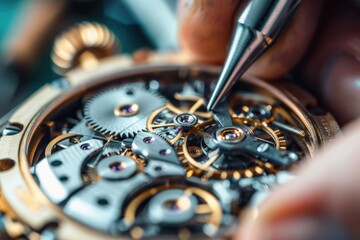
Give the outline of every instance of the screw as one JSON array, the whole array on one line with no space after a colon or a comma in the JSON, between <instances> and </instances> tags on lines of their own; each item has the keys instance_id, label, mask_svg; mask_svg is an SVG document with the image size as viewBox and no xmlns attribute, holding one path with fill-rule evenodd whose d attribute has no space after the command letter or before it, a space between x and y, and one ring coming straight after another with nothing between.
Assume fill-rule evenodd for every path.
<instances>
[{"instance_id":1,"label":"screw","mask_svg":"<svg viewBox=\"0 0 360 240\"><path fill-rule=\"evenodd\" d=\"M155 138L151 137L147 137L142 140L147 144L150 144L154 142L155 140Z\"/></svg>"},{"instance_id":2,"label":"screw","mask_svg":"<svg viewBox=\"0 0 360 240\"><path fill-rule=\"evenodd\" d=\"M63 164L62 163L60 160L59 160L55 160L51 162L51 166L57 167Z\"/></svg>"},{"instance_id":3,"label":"screw","mask_svg":"<svg viewBox=\"0 0 360 240\"><path fill-rule=\"evenodd\" d=\"M1 136L10 136L18 134L20 131L21 133L22 128L19 126L13 124L9 124L9 125L5 127L5 128L0 135Z\"/></svg>"},{"instance_id":4,"label":"screw","mask_svg":"<svg viewBox=\"0 0 360 240\"><path fill-rule=\"evenodd\" d=\"M86 144L83 144L79 147L83 150L91 150L92 148L92 146L88 143L84 143Z\"/></svg>"},{"instance_id":5,"label":"screw","mask_svg":"<svg viewBox=\"0 0 360 240\"><path fill-rule=\"evenodd\" d=\"M161 166L157 166L153 169L157 172L162 172L163 170Z\"/></svg>"},{"instance_id":6,"label":"screw","mask_svg":"<svg viewBox=\"0 0 360 240\"><path fill-rule=\"evenodd\" d=\"M165 156L170 154L171 152L171 150L169 149L163 149L159 152L161 156L162 155Z\"/></svg>"}]
</instances>

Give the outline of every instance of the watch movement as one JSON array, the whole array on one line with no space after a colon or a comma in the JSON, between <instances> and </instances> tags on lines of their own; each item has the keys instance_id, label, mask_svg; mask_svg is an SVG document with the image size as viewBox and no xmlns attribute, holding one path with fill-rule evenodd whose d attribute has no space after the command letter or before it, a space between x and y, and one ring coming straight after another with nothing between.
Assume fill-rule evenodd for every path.
<instances>
[{"instance_id":1,"label":"watch movement","mask_svg":"<svg viewBox=\"0 0 360 240\"><path fill-rule=\"evenodd\" d=\"M312 161L313 153L321 144L334 138L339 132L338 126L331 116L317 107L315 99L304 91L288 82L271 84L250 76L242 78L213 113L206 110L206 103L214 88L213 82L219 77L219 68L210 66L175 64L152 64L127 67L121 66L118 56L103 61L95 70L70 72L66 77L42 88L19 108L4 126L0 140L0 175L1 193L0 210L4 213L5 225L9 234L14 237L49 236L55 239L186 239L229 238L238 224L239 215L247 208L255 208L274 186L285 183L295 177L291 172L307 161Z\"/></svg>"}]
</instances>

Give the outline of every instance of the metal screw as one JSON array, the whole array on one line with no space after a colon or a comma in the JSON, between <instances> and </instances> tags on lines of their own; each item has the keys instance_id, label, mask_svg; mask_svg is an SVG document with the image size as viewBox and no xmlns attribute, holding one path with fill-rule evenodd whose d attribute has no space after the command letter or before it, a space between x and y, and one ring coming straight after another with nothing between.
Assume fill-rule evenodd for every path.
<instances>
[{"instance_id":1,"label":"metal screw","mask_svg":"<svg viewBox=\"0 0 360 240\"><path fill-rule=\"evenodd\" d=\"M151 137L147 137L142 140L147 144L150 144L154 142L155 140L155 138Z\"/></svg>"},{"instance_id":2,"label":"metal screw","mask_svg":"<svg viewBox=\"0 0 360 240\"><path fill-rule=\"evenodd\" d=\"M171 152L171 150L169 149L163 149L159 152L161 156L162 155L165 156L170 154Z\"/></svg>"},{"instance_id":3,"label":"metal screw","mask_svg":"<svg viewBox=\"0 0 360 240\"><path fill-rule=\"evenodd\" d=\"M5 128L0 135L1 136L10 136L15 135L21 132L22 128L19 126L11 124L11 126L9 123L9 125L5 127Z\"/></svg>"},{"instance_id":4,"label":"metal screw","mask_svg":"<svg viewBox=\"0 0 360 240\"><path fill-rule=\"evenodd\" d=\"M83 150L91 150L92 148L92 146L88 143L84 143L86 144L83 144L79 147Z\"/></svg>"},{"instance_id":5,"label":"metal screw","mask_svg":"<svg viewBox=\"0 0 360 240\"><path fill-rule=\"evenodd\" d=\"M163 168L161 166L157 166L153 169L157 172L162 172Z\"/></svg>"},{"instance_id":6,"label":"metal screw","mask_svg":"<svg viewBox=\"0 0 360 240\"><path fill-rule=\"evenodd\" d=\"M174 122L175 124L180 127L184 130L189 130L198 123L198 119L195 115L187 113L183 113L176 116L175 115Z\"/></svg>"}]
</instances>

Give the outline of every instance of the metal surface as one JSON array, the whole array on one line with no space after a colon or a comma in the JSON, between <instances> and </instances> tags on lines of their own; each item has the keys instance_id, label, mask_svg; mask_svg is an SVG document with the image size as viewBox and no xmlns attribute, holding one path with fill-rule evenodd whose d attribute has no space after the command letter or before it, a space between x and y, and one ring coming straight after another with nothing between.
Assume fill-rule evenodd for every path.
<instances>
[{"instance_id":1,"label":"metal surface","mask_svg":"<svg viewBox=\"0 0 360 240\"><path fill-rule=\"evenodd\" d=\"M13 163L0 170L1 197L4 203L0 208L12 222L17 222L27 233L41 234L40 228L59 239L123 239L136 238L164 239L189 238L194 239L223 238L228 228L237 223L238 213L246 206L256 206L271 188L289 179L286 166L278 168L272 156L283 157L276 154L296 152L298 156L305 160L298 152L311 155L324 140L337 134L336 123L329 117L316 116L317 120L291 95L255 78L244 79L242 83L247 88L232 94L228 105L233 126L226 126L225 130L241 128L244 139L228 144L237 147L229 154L220 150L215 136L216 130L225 128L213 119L213 115L205 112L202 98L207 93L196 88L197 84L188 83L189 76L207 84L217 77L218 69L210 67L171 65L162 66L154 65L121 70L112 62L105 66L106 71L99 70L96 74L77 75L68 81L74 88L61 89L49 85L27 102L8 121L22 127L18 134L0 137L0 164ZM168 120L174 125L174 116L184 113L194 114L199 121L187 131L182 131L176 141L171 142L146 129L131 137L102 134L87 125L80 114L87 103L114 90L122 89L121 85L130 86L129 82L146 81L155 77L160 85L156 91L162 94L167 103L175 111ZM45 190L47 180L51 183L53 178L61 185L60 190L81 180L82 187L74 191L60 205L51 200L49 192L57 192L53 189ZM295 133L279 131L270 123L275 120L303 130L307 134L301 138ZM203 162L198 160L211 160L217 152L230 157L217 162ZM255 111L258 106L272 105L271 114L259 114L267 111ZM164 109L160 106L154 113L145 116L149 119L156 119ZM218 169L225 173L210 175L208 169ZM7 222L7 226L16 237L15 226ZM41 177L40 184L32 174L52 177ZM273 164L258 158L258 154L269 159ZM292 140L282 143L283 135ZM37 168L48 160L48 167ZM226 140L227 132L219 131ZM177 92L184 94L185 90L190 96L185 97ZM106 106L100 104L96 109L100 110ZM173 198L163 197L170 192ZM126 96L126 91L116 97ZM68 175L67 179L61 178L64 174ZM118 102L111 109L112 114ZM26 234L22 230L17 234Z\"/></svg>"},{"instance_id":2,"label":"metal surface","mask_svg":"<svg viewBox=\"0 0 360 240\"><path fill-rule=\"evenodd\" d=\"M137 154L148 160L148 161L153 160L158 160L171 163L177 165L179 164L175 150L166 140L159 136L155 134L146 132L139 132L134 139L132 146L133 151Z\"/></svg>"},{"instance_id":3,"label":"metal surface","mask_svg":"<svg viewBox=\"0 0 360 240\"><path fill-rule=\"evenodd\" d=\"M237 22L232 40L230 44L230 48L221 74L207 105L207 109L210 111L214 110L221 102L235 83L245 72L274 42L298 6L301 2L301 0L273 0L269 1L259 0L247 1L247 4L240 16Z\"/></svg>"},{"instance_id":4,"label":"metal surface","mask_svg":"<svg viewBox=\"0 0 360 240\"><path fill-rule=\"evenodd\" d=\"M110 232L119 215L121 214L127 196L134 192L137 187L147 183L150 179L145 175L139 174L125 181L108 181L102 180L88 186L80 191L67 202L64 208L64 212L73 218L83 222L89 223L93 228L107 232Z\"/></svg>"},{"instance_id":5,"label":"metal surface","mask_svg":"<svg viewBox=\"0 0 360 240\"><path fill-rule=\"evenodd\" d=\"M86 158L91 154L103 147L102 141L96 140L90 140L82 143L79 143L64 150L56 153L40 161L36 166L34 171L36 175L40 185L49 198L56 203L60 203L66 199L73 192L81 188L83 183L80 171L81 166ZM89 146L88 150L81 146Z\"/></svg>"},{"instance_id":6,"label":"metal surface","mask_svg":"<svg viewBox=\"0 0 360 240\"><path fill-rule=\"evenodd\" d=\"M100 177L110 180L115 180L126 179L135 174L137 169L137 165L135 161L129 157L123 156L118 156L114 155L102 160L98 165L97 167L97 171Z\"/></svg>"},{"instance_id":7,"label":"metal surface","mask_svg":"<svg viewBox=\"0 0 360 240\"><path fill-rule=\"evenodd\" d=\"M85 106L84 111L85 118L92 128L103 134L126 136L134 136L134 134L145 129L148 115L165 104L163 97L155 93L149 91L145 89L145 85L141 82L136 84L129 84L123 87L111 89L93 97ZM135 114L124 116L118 116L118 105L135 104L139 107Z\"/></svg>"}]
</instances>

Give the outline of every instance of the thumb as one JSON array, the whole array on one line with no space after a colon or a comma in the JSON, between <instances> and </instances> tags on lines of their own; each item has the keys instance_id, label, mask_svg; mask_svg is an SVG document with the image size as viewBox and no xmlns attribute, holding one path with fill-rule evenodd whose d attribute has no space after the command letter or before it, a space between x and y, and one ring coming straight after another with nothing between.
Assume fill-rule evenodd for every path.
<instances>
[{"instance_id":1,"label":"thumb","mask_svg":"<svg viewBox=\"0 0 360 240\"><path fill-rule=\"evenodd\" d=\"M288 239L360 239L360 230L358 226L360 219L360 187L359 189L360 176L359 172L360 166L359 155L360 157L360 149L357 145L360 141L360 121L349 127L344 136L335 143L325 147L314 160L301 170L296 180L274 191L259 210L260 213L256 219L252 219L248 216L244 221L237 235L238 239L275 239L277 240Z\"/></svg>"}]
</instances>

